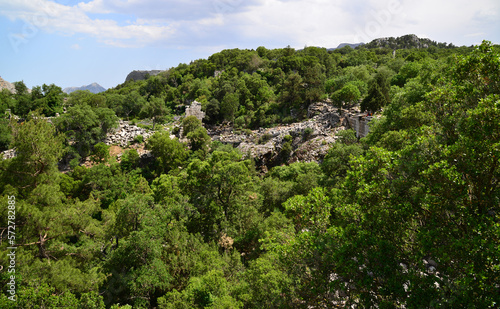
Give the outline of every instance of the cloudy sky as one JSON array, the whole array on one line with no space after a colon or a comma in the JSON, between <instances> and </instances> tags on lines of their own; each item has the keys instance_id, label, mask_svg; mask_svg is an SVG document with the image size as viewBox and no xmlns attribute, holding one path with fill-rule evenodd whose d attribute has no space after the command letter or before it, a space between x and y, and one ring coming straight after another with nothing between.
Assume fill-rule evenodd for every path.
<instances>
[{"instance_id":1,"label":"cloudy sky","mask_svg":"<svg viewBox=\"0 0 500 309\"><path fill-rule=\"evenodd\" d=\"M437 41L469 46L480 42L484 39L500 44L500 1L496 0L296 0L56 0L0 0L0 76L10 82L23 80L28 87L53 83L62 87L87 85L96 82L107 88L116 86L124 81L127 74L134 69L165 69L200 58L206 58L213 53L228 48L255 49L260 46L279 48L289 45L298 49L309 46L335 47L344 42L370 42L373 38L414 34Z\"/></svg>"}]
</instances>

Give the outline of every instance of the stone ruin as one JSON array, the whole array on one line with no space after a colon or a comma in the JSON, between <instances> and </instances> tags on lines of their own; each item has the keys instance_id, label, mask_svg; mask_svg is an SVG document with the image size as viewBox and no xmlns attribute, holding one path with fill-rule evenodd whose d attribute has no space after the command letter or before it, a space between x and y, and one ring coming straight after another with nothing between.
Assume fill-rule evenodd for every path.
<instances>
[{"instance_id":1,"label":"stone ruin","mask_svg":"<svg viewBox=\"0 0 500 309\"><path fill-rule=\"evenodd\" d=\"M277 157L284 144L286 135L293 136L292 145L294 149L290 156L289 163L297 161L307 162L316 161L320 161L326 155L331 144L335 142L337 138L336 133L345 128L343 119L339 115L336 108L325 102L320 102L311 105L308 110L308 120L287 125L281 125L276 127L249 131L245 134L236 134L230 127L220 127L209 132L213 140L217 140L226 144L230 144L239 149L244 153L260 159L264 163L272 161Z\"/></svg>"},{"instance_id":2,"label":"stone ruin","mask_svg":"<svg viewBox=\"0 0 500 309\"><path fill-rule=\"evenodd\" d=\"M356 137L361 138L366 136L369 132L369 124L373 117L371 116L367 116L366 113L349 112L345 114L345 118L349 127L350 128L356 131Z\"/></svg>"},{"instance_id":3,"label":"stone ruin","mask_svg":"<svg viewBox=\"0 0 500 309\"><path fill-rule=\"evenodd\" d=\"M202 108L201 103L195 100L192 103L188 108L187 106L185 113L186 117L190 116L194 116L200 120L201 121L203 121L203 119L205 116L205 112L202 111Z\"/></svg>"}]
</instances>

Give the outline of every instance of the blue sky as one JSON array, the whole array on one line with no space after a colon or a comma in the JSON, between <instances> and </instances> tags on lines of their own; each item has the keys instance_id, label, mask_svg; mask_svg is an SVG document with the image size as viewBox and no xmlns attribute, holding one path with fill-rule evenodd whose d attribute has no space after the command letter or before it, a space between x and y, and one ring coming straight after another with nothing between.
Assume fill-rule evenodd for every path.
<instances>
[{"instance_id":1,"label":"blue sky","mask_svg":"<svg viewBox=\"0 0 500 309\"><path fill-rule=\"evenodd\" d=\"M107 88L113 87L123 82L130 71L138 69L146 70L165 69L208 56L223 49L230 48L255 49L260 46L279 48L289 45L295 48L307 46L335 47L341 43L368 42L374 38L412 34L442 42L451 42L457 45L468 45L478 44L484 39L500 44L500 0L423 0L419 1L401 0L93 0L0 0L0 76L10 82L23 80L28 87L53 83L61 87L80 86L96 82Z\"/></svg>"}]
</instances>

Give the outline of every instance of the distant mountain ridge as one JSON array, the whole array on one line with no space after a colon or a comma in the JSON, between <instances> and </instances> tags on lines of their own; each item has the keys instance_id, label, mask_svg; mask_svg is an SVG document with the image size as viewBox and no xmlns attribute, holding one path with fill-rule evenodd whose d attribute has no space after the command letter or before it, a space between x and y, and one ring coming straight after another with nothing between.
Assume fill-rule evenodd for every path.
<instances>
[{"instance_id":1,"label":"distant mountain ridge","mask_svg":"<svg viewBox=\"0 0 500 309\"><path fill-rule=\"evenodd\" d=\"M342 48L346 46L349 46L354 49L359 46L361 46L365 44L363 43L343 43L339 44L336 48L330 48L326 50L331 51L333 50Z\"/></svg>"},{"instance_id":2,"label":"distant mountain ridge","mask_svg":"<svg viewBox=\"0 0 500 309\"><path fill-rule=\"evenodd\" d=\"M87 90L94 94L106 91L106 89L98 84L99 83L93 83L88 85L79 87L68 87L63 89L63 92L69 94L72 92L80 90Z\"/></svg>"}]
</instances>

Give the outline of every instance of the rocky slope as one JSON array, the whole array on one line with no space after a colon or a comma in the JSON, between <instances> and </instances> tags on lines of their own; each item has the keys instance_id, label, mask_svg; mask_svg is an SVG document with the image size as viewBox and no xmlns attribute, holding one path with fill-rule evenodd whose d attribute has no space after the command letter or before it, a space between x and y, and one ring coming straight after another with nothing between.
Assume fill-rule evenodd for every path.
<instances>
[{"instance_id":1,"label":"rocky slope","mask_svg":"<svg viewBox=\"0 0 500 309\"><path fill-rule=\"evenodd\" d=\"M274 166L286 163L300 162L321 162L332 144L336 142L338 132L359 123L362 116L357 110L348 111L344 110L339 114L338 109L327 102L318 102L310 106L308 110L308 119L301 122L278 126L271 128L261 128L257 130L249 130L239 131L230 126L222 126L206 128L213 141L219 141L224 144L229 144L238 149L245 155L255 158L256 166L263 172ZM125 121L121 121L119 127L108 135L104 142L109 145L117 145L127 149L137 135L142 135L145 142L154 132L132 125ZM151 155L149 151L140 152L142 158L149 158ZM173 125L180 126L182 121L178 119ZM196 109L198 103L194 102L190 109ZM171 139L180 137L171 135Z\"/></svg>"},{"instance_id":2,"label":"rocky slope","mask_svg":"<svg viewBox=\"0 0 500 309\"><path fill-rule=\"evenodd\" d=\"M8 89L11 93L15 93L15 88L13 84L9 82L4 80L4 79L0 77L0 92L3 89Z\"/></svg>"}]
</instances>

